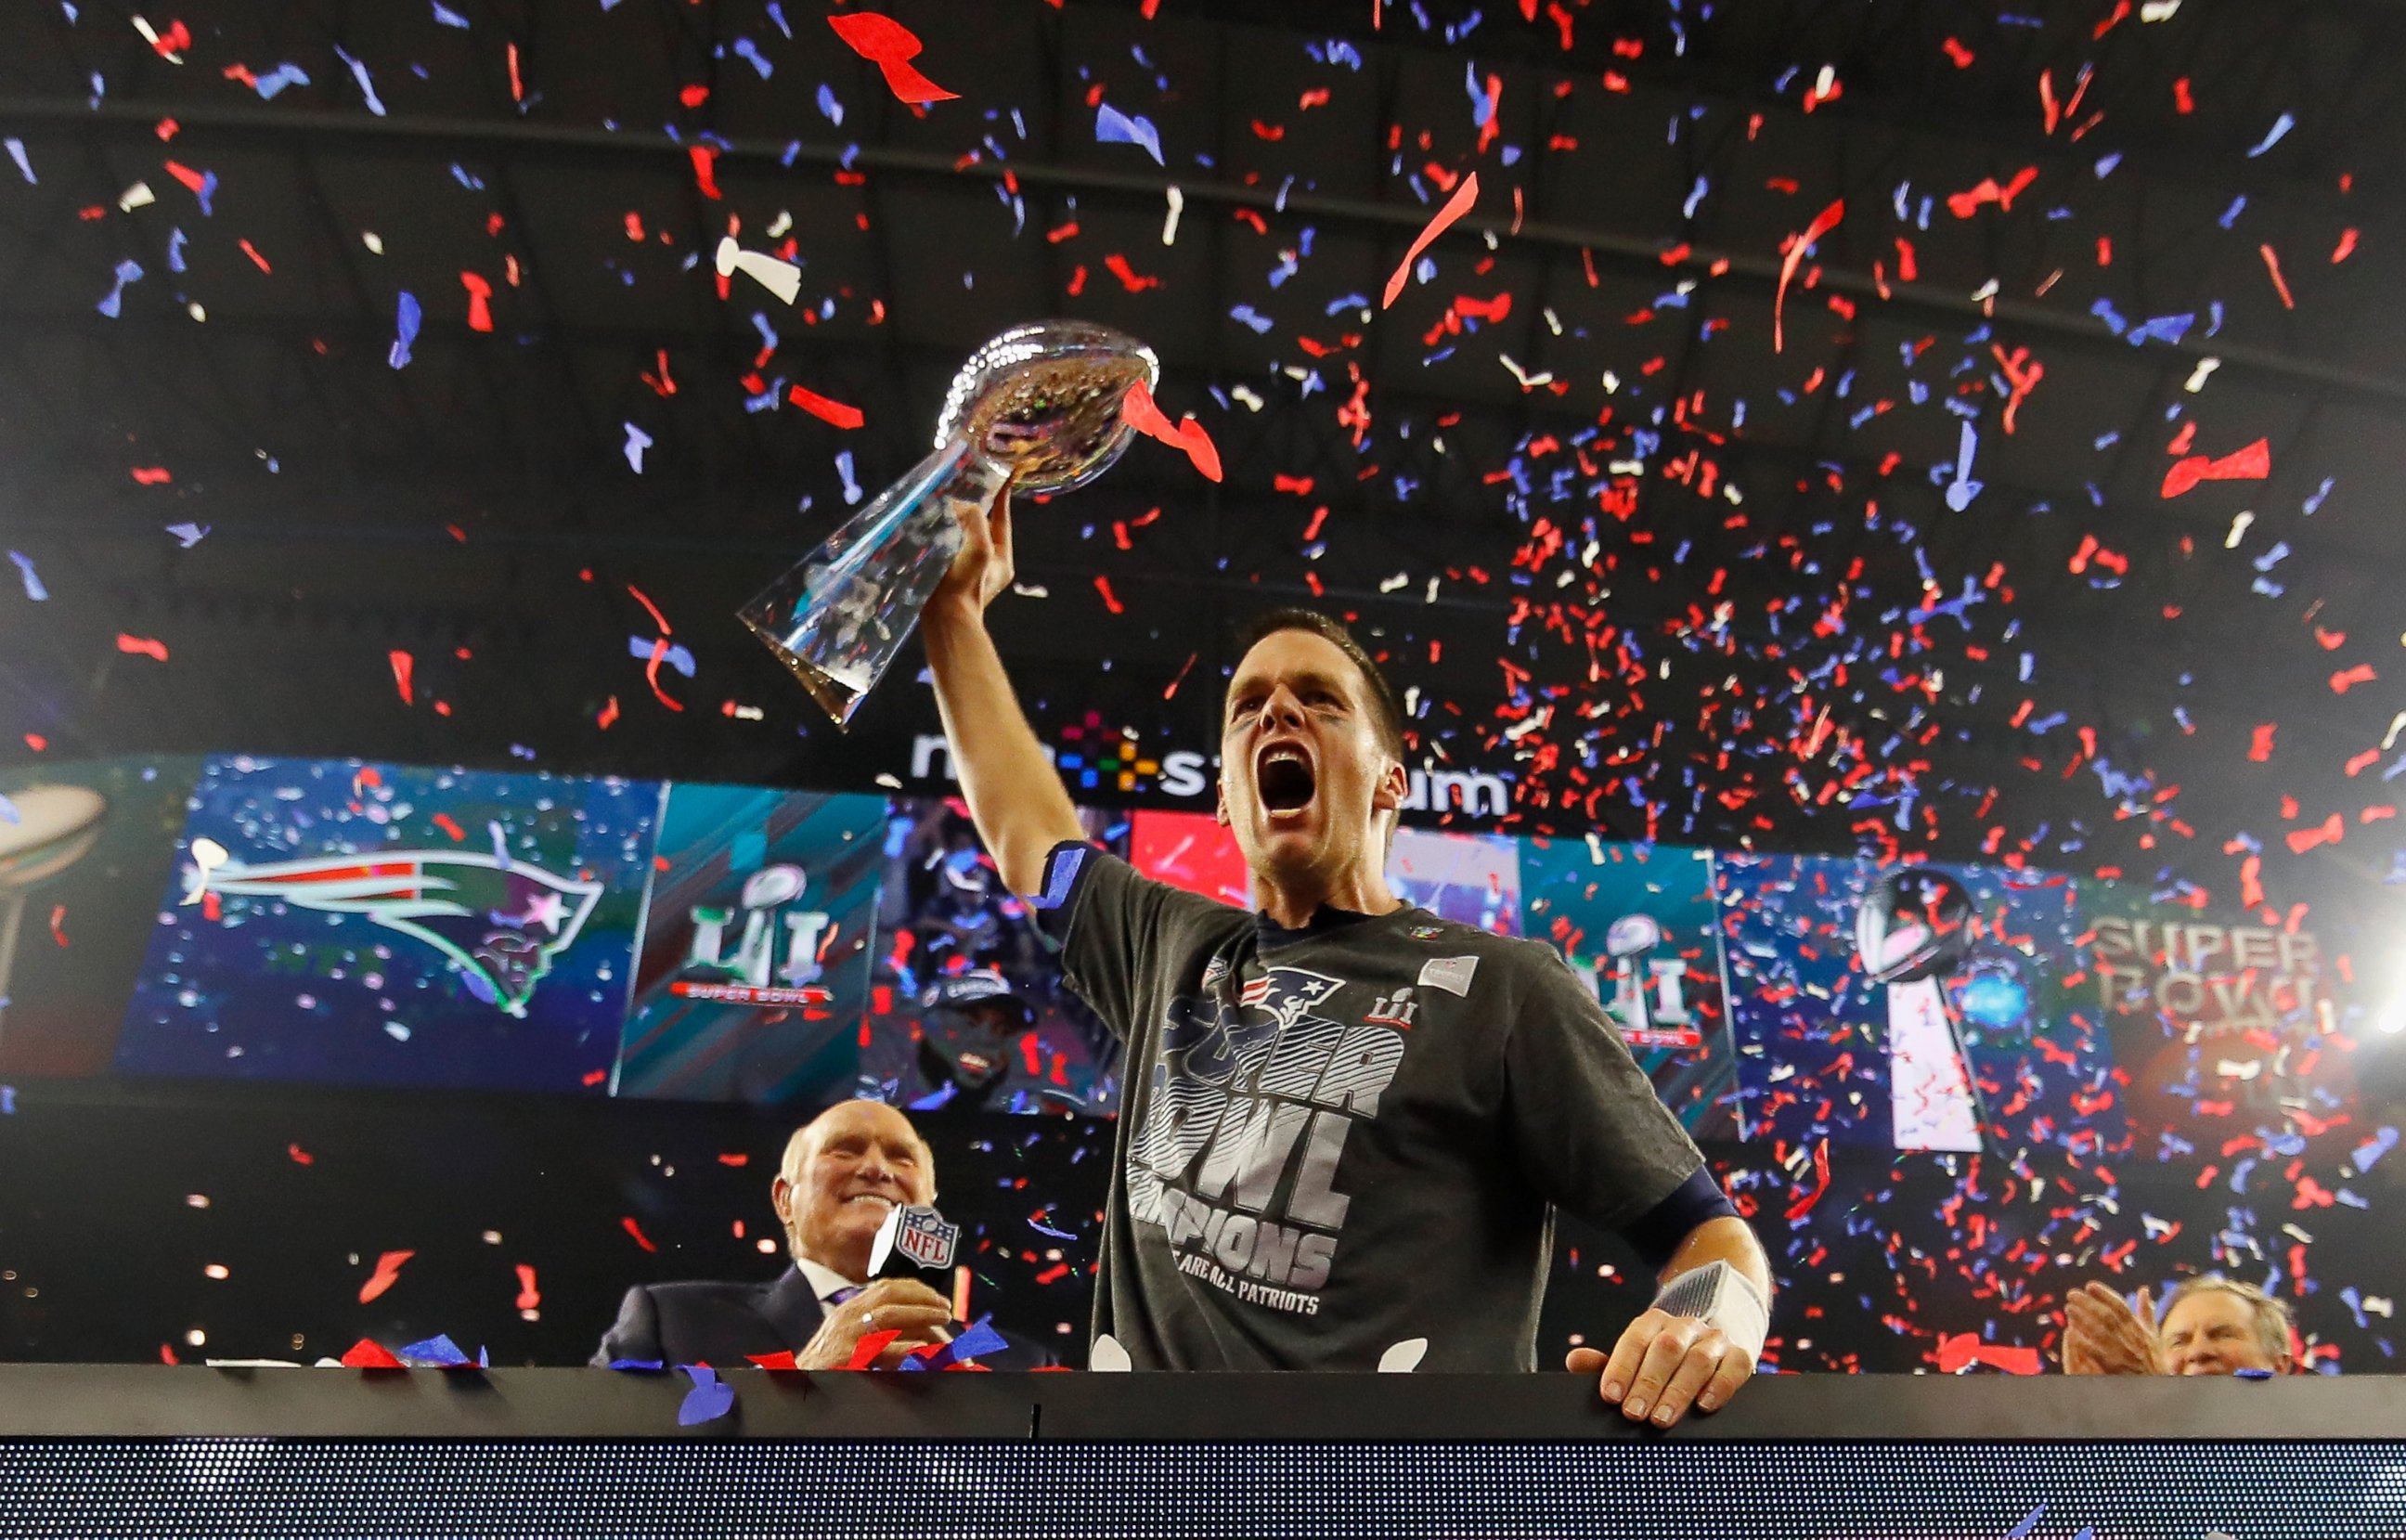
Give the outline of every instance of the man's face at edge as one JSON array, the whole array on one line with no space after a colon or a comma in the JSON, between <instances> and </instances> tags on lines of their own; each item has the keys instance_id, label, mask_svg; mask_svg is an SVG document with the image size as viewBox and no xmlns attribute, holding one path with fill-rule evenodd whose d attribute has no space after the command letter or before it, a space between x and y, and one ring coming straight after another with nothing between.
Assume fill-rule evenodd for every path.
<instances>
[{"instance_id":1,"label":"man's face at edge","mask_svg":"<svg viewBox=\"0 0 2406 1540\"><path fill-rule=\"evenodd\" d=\"M865 1270L870 1249L887 1214L895 1206L929 1204L935 1193L931 1155L924 1142L901 1112L879 1103L854 1100L830 1109L814 1123L802 1151L772 1185L772 1198L792 1252L855 1278Z\"/></svg>"},{"instance_id":2,"label":"man's face at edge","mask_svg":"<svg viewBox=\"0 0 2406 1540\"><path fill-rule=\"evenodd\" d=\"M2241 1296L2222 1290L2203 1290L2185 1297L2168 1313L2158 1335L2160 1365L2167 1375L2230 1375L2243 1369L2286 1372L2289 1365L2286 1350L2277 1356L2268 1353L2257 1331L2252 1305Z\"/></svg>"},{"instance_id":3,"label":"man's face at edge","mask_svg":"<svg viewBox=\"0 0 2406 1540\"><path fill-rule=\"evenodd\" d=\"M1385 841L1379 815L1399 810L1406 789L1405 773L1380 739L1368 682L1353 659L1328 639L1308 630L1279 630L1258 641L1239 662L1225 699L1218 816L1231 830L1256 879L1283 883L1312 880L1332 883L1363 859L1383 868Z\"/></svg>"}]
</instances>

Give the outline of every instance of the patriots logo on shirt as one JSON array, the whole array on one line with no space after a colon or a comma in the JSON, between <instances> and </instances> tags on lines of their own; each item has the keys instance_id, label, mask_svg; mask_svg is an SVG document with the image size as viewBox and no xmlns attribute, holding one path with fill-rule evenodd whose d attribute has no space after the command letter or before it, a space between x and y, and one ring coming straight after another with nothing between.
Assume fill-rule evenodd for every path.
<instances>
[{"instance_id":1,"label":"patriots logo on shirt","mask_svg":"<svg viewBox=\"0 0 2406 1540\"><path fill-rule=\"evenodd\" d=\"M1230 1012L1207 1004L1172 1021L1163 1045L1163 1058L1191 1079L1212 1085L1226 1084L1242 1065L1258 1063L1280 1036L1342 987L1342 981L1300 969L1275 966L1259 977L1245 982L1238 994L1239 1010Z\"/></svg>"}]
</instances>

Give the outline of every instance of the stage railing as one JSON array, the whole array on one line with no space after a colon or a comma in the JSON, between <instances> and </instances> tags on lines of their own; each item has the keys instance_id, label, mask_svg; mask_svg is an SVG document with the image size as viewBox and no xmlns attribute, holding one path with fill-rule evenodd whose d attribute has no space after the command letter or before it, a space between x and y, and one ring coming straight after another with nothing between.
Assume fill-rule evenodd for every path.
<instances>
[{"instance_id":1,"label":"stage railing","mask_svg":"<svg viewBox=\"0 0 2406 1540\"><path fill-rule=\"evenodd\" d=\"M2169 1540L2392 1540L2406 1533L2406 1380L2369 1378L2275 1381L1764 1376L1722 1413L1663 1433L1631 1425L1596 1401L1592 1380L1557 1374L1519 1377L1324 1375L728 1374L734 1402L722 1417L681 1426L694 1381L685 1375L529 1369L469 1372L0 1365L0 1536L1383 1536L1851 1537L2165 1537Z\"/></svg>"}]
</instances>

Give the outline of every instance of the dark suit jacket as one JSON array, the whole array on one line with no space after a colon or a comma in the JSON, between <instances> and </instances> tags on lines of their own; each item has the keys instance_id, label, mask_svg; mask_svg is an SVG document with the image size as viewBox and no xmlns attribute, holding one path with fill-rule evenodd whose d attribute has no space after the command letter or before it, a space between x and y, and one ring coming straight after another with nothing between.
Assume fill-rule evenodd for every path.
<instances>
[{"instance_id":1,"label":"dark suit jacket","mask_svg":"<svg viewBox=\"0 0 2406 1540\"><path fill-rule=\"evenodd\" d=\"M686 1281L630 1287L617 1320L605 1335L589 1363L604 1368L614 1361L661 1362L673 1365L706 1363L721 1369L748 1367L748 1357L801 1351L819 1329L825 1315L810 1283L799 1267L789 1265L776 1280L763 1284L709 1281ZM1056 1363L1054 1353L1007 1333L1009 1350L978 1361L994 1370L1022 1370Z\"/></svg>"}]
</instances>

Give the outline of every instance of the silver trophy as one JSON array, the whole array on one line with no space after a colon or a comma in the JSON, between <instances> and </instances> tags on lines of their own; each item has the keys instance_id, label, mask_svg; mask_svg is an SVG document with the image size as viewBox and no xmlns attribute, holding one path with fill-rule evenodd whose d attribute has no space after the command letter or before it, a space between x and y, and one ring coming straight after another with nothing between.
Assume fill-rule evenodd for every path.
<instances>
[{"instance_id":1,"label":"silver trophy","mask_svg":"<svg viewBox=\"0 0 2406 1540\"><path fill-rule=\"evenodd\" d=\"M1975 912L1970 895L1953 878L1927 868L1888 871L1875 882L1856 913L1857 954L1872 982L1886 985L1889 1018L1887 1039L1895 1147L1899 1150L1979 1151L1985 1114L1956 1018L1946 1003L1944 980L1961 964L1972 948Z\"/></svg>"},{"instance_id":2,"label":"silver trophy","mask_svg":"<svg viewBox=\"0 0 2406 1540\"><path fill-rule=\"evenodd\" d=\"M955 376L937 427L935 450L739 613L841 727L894 660L962 544L955 504L986 508L1006 486L1019 493L1054 493L1083 485L1113 463L1133 435L1121 412L1130 388L1157 382L1159 362L1149 348L1119 332L1084 322L1054 319L1012 328L980 347Z\"/></svg>"}]
</instances>

